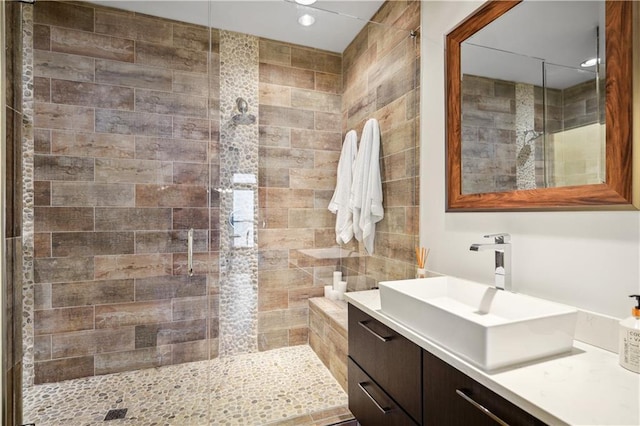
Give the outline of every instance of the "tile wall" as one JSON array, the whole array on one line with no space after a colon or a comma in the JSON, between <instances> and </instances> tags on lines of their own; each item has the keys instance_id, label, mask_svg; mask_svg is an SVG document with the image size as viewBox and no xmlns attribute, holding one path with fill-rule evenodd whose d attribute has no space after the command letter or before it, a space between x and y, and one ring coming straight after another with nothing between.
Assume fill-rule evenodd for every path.
<instances>
[{"instance_id":1,"label":"tile wall","mask_svg":"<svg viewBox=\"0 0 640 426\"><path fill-rule=\"evenodd\" d=\"M3 350L1 363L4 387L1 391L3 396L2 419L1 424L9 426L22 423L21 397L22 393L22 323L21 318L23 273L22 226L22 164L23 152L22 148L23 124L26 115L23 103L22 67L23 61L22 47L23 29L21 18L21 10L31 8L16 2L6 2L1 5L4 9L3 37L5 54L3 65L6 79L2 86L5 91L3 104L5 121L4 161L5 173L3 184L5 197L2 201L4 222L3 256L4 270L2 286L3 297L2 316L4 325L2 339Z\"/></svg>"},{"instance_id":2,"label":"tile wall","mask_svg":"<svg viewBox=\"0 0 640 426\"><path fill-rule=\"evenodd\" d=\"M348 391L348 377L347 360L348 356L347 305L344 301L335 301L322 297L309 299L309 345L347 393Z\"/></svg>"},{"instance_id":3,"label":"tile wall","mask_svg":"<svg viewBox=\"0 0 640 426\"><path fill-rule=\"evenodd\" d=\"M463 193L497 192L516 189L516 146L514 142L516 138L515 124L516 120L516 84L509 82L464 74L462 84L462 114L463 118L462 139L462 153Z\"/></svg>"},{"instance_id":4,"label":"tile wall","mask_svg":"<svg viewBox=\"0 0 640 426\"><path fill-rule=\"evenodd\" d=\"M339 258L319 259L299 251L336 246L334 226L335 218L327 208L335 186L336 173L342 141L341 127L342 55L270 40L261 39L259 46L259 187L259 200L260 210L258 238L259 250L258 345L260 350L308 343L308 298L323 295L323 285L331 283L333 271L338 268Z\"/></svg>"},{"instance_id":5,"label":"tile wall","mask_svg":"<svg viewBox=\"0 0 640 426\"><path fill-rule=\"evenodd\" d=\"M342 119L343 132L353 129L361 136L364 124L368 118L375 118L379 121L381 133L381 167L385 217L376 227L374 256L346 258L343 262L343 274L348 275L348 287L349 291L373 288L379 281L415 277L415 249L418 232L418 206L419 146L416 133L419 126L419 38L411 38L408 30L419 30L420 21L420 1L391 1L384 4L372 19L375 23L368 23L343 53L343 90ZM358 253L363 253L363 249L353 240L346 247Z\"/></svg>"},{"instance_id":6,"label":"tile wall","mask_svg":"<svg viewBox=\"0 0 640 426\"><path fill-rule=\"evenodd\" d=\"M220 193L206 189L223 187L220 158L221 98L237 93L220 94L220 36L219 31L76 2L38 2L35 7L35 147L35 383L191 361L219 355L219 286L221 233L229 212L222 212ZM417 230L418 123L417 46L407 31L390 30L388 25L418 28L420 1L387 2L375 17L385 25L368 24L343 55L258 38L258 109L251 100L249 112L258 116L258 210L257 350L308 343L308 298L320 296L338 267L348 277L350 290L373 287L378 280L412 277ZM381 121L385 219L377 227L375 256L345 260L313 250L335 247L334 216L326 209L335 185L335 176L344 132L353 127L360 135L365 120L371 116ZM195 227L195 277L186 276L186 230ZM361 250L354 242L347 248L358 256Z\"/></svg>"},{"instance_id":7,"label":"tile wall","mask_svg":"<svg viewBox=\"0 0 640 426\"><path fill-rule=\"evenodd\" d=\"M208 86L217 87L218 51L217 32L205 28L137 14L78 3L38 2L35 6L34 44L35 50L35 298L34 329L35 384L204 359L217 354L218 198L208 196L209 166L217 168L218 94ZM195 275L189 278L186 270L187 228L194 228Z\"/></svg>"},{"instance_id":8,"label":"tile wall","mask_svg":"<svg viewBox=\"0 0 640 426\"><path fill-rule=\"evenodd\" d=\"M518 138L522 139L521 129L532 129L539 132L555 133L560 131L598 122L603 119L604 110L603 105L599 104L593 80L563 90L533 86L533 105L524 105L526 109L533 106L533 125L530 118L526 120L528 124L522 127L522 108L517 107L516 86L520 86L521 93L524 85L511 82L470 75L465 75L462 82L463 110L463 119L464 125L462 131L463 193L497 192L531 188L532 182L522 184L523 180L522 176L518 177L517 164L521 159L521 141L519 145L512 143ZM532 145L534 163L535 187L545 186L544 165L544 155L545 149L548 161L557 161L552 142L543 147L544 139L539 137ZM548 185L562 184L552 176L548 176ZM518 179L522 185L518 187Z\"/></svg>"}]
</instances>

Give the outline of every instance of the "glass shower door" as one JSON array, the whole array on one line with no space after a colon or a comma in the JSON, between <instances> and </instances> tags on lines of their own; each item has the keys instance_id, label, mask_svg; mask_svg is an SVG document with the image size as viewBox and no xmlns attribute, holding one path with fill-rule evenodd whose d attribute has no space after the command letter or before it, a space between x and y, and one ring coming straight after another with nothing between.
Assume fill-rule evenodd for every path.
<instances>
[{"instance_id":1,"label":"glass shower door","mask_svg":"<svg viewBox=\"0 0 640 426\"><path fill-rule=\"evenodd\" d=\"M127 5L121 2L106 3L114 8L85 3L40 2L26 6L36 10L26 17L39 35L34 42L34 85L33 248L33 284L25 314L34 327L25 332L25 422L43 410L30 411L47 392L47 384L72 391L85 378L96 387L81 392L86 398L79 410L70 410L49 421L77 421L85 410L104 418L111 409L125 409L143 423L186 415L200 419L208 417L208 370L198 362L217 356L217 345L211 344L217 333L216 305L218 262L216 238L219 222L211 193L210 158L215 156L218 141L210 138L218 116L212 118L210 86L214 40L208 24L198 25L116 9ZM208 16L207 2L189 2L187 7L202 7L193 15ZM203 401L191 414L181 411L193 399ZM59 401L70 400L61 394Z\"/></svg>"}]
</instances>

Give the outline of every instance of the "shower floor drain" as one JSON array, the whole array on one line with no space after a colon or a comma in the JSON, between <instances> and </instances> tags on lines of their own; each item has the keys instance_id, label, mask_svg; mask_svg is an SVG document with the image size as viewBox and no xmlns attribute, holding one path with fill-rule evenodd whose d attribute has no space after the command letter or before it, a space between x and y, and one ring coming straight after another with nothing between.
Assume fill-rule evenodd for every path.
<instances>
[{"instance_id":1,"label":"shower floor drain","mask_svg":"<svg viewBox=\"0 0 640 426\"><path fill-rule=\"evenodd\" d=\"M114 420L119 419L124 419L126 415L128 409L124 408L125 409L113 409L108 411L106 417L105 415L104 421Z\"/></svg>"}]
</instances>

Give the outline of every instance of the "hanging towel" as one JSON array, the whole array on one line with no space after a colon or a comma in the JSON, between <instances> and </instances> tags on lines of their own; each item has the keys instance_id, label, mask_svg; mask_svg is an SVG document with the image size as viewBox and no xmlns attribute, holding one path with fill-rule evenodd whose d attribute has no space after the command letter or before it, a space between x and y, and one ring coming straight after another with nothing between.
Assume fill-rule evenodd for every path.
<instances>
[{"instance_id":1,"label":"hanging towel","mask_svg":"<svg viewBox=\"0 0 640 426\"><path fill-rule=\"evenodd\" d=\"M380 132L378 120L369 118L364 127L355 163L353 182L351 191L350 206L353 212L354 234L357 240L363 242L367 254L374 254L375 224L384 218L384 212L382 204L383 199L379 160L380 146Z\"/></svg>"},{"instance_id":2,"label":"hanging towel","mask_svg":"<svg viewBox=\"0 0 640 426\"><path fill-rule=\"evenodd\" d=\"M355 131L351 130L346 134L338 164L336 186L333 196L329 204L328 208L332 213L336 214L336 223L335 227L336 237L337 244L345 244L351 240L353 236L353 216L349 207L349 203L353 172L353 168L357 150L357 135Z\"/></svg>"}]
</instances>

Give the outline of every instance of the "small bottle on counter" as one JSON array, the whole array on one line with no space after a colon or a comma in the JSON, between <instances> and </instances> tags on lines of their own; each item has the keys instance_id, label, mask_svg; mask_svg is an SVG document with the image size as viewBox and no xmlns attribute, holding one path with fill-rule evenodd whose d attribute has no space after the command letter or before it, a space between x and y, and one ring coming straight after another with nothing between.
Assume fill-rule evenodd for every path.
<instances>
[{"instance_id":1,"label":"small bottle on counter","mask_svg":"<svg viewBox=\"0 0 640 426\"><path fill-rule=\"evenodd\" d=\"M640 373L640 295L629 295L636 298L636 305L632 310L632 316L620 321L619 344L619 362L621 366L633 372Z\"/></svg>"}]
</instances>

